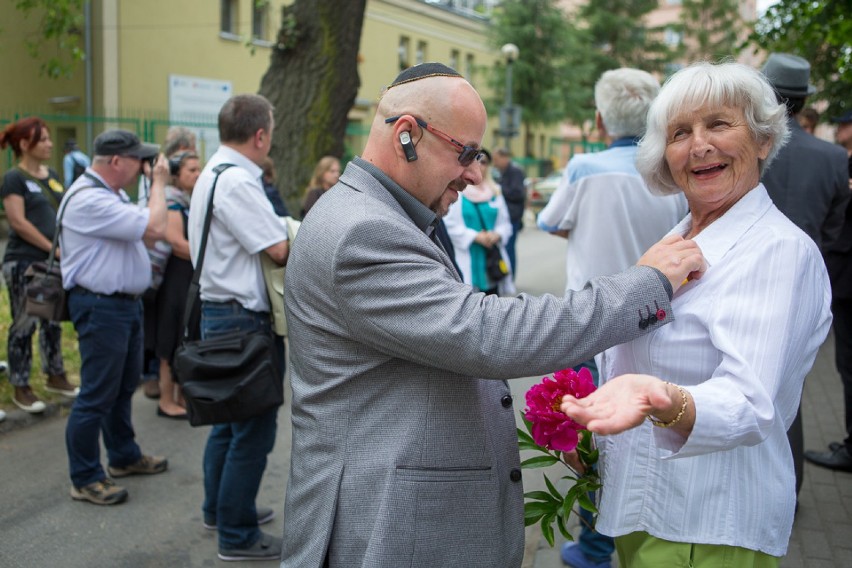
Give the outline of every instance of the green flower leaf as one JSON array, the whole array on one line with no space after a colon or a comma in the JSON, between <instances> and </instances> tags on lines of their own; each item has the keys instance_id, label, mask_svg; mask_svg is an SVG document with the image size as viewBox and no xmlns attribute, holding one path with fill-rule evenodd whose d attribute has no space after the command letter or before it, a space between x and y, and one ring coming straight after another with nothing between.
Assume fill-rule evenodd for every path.
<instances>
[{"instance_id":1,"label":"green flower leaf","mask_svg":"<svg viewBox=\"0 0 852 568\"><path fill-rule=\"evenodd\" d=\"M539 456L528 459L520 463L522 468L536 468L547 467L559 463L559 460L554 457L549 455Z\"/></svg>"},{"instance_id":2,"label":"green flower leaf","mask_svg":"<svg viewBox=\"0 0 852 568\"><path fill-rule=\"evenodd\" d=\"M557 516L554 514L544 516L541 521L541 527L542 533L545 538L551 547L553 547L555 543L555 539L554 532L552 525L553 520Z\"/></svg>"},{"instance_id":3,"label":"green flower leaf","mask_svg":"<svg viewBox=\"0 0 852 568\"><path fill-rule=\"evenodd\" d=\"M561 503L562 499L561 495L557 494L556 498L548 492L544 491L534 491L530 492L524 493L524 497L531 500L544 502L553 503L557 505Z\"/></svg>"},{"instance_id":4,"label":"green flower leaf","mask_svg":"<svg viewBox=\"0 0 852 568\"><path fill-rule=\"evenodd\" d=\"M578 503L582 508L595 514L597 514L598 510L595 505L588 496L588 493L584 492L578 496Z\"/></svg>"},{"instance_id":5,"label":"green flower leaf","mask_svg":"<svg viewBox=\"0 0 852 568\"><path fill-rule=\"evenodd\" d=\"M544 478L545 482L550 493L553 497L560 502L564 499L561 493L560 493L549 479L545 473Z\"/></svg>"}]
</instances>

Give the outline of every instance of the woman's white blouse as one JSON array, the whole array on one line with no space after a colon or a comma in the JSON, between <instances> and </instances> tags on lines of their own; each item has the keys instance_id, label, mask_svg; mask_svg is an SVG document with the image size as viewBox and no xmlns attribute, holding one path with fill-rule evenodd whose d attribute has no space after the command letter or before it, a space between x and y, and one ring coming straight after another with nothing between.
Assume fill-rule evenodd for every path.
<instances>
[{"instance_id":1,"label":"woman's white blouse","mask_svg":"<svg viewBox=\"0 0 852 568\"><path fill-rule=\"evenodd\" d=\"M824 262L814 242L774 207L762 183L743 197L730 210L695 237L709 265L704 277L682 286L671 301L675 320L653 333L606 351L604 357L602 378L628 373L650 374L686 387L695 400L696 419L693 431L686 440L675 432L645 424L617 436L598 436L603 480L598 530L614 537L641 530L664 540L738 546L780 557L786 553L795 509L794 469L786 432L795 417L800 400L804 380L829 329L831 292ZM671 232L685 235L692 223L690 214Z\"/></svg>"}]
</instances>

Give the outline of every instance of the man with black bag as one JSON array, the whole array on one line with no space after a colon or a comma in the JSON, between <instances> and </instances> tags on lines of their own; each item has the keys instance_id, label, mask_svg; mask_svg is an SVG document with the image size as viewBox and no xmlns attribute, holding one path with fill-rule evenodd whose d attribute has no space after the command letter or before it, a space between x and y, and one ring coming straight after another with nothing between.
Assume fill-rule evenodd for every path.
<instances>
[{"instance_id":1,"label":"man with black bag","mask_svg":"<svg viewBox=\"0 0 852 568\"><path fill-rule=\"evenodd\" d=\"M221 109L218 119L221 145L209 161L197 181L191 199L188 232L192 261L197 267L210 194L215 183L212 211L200 278L201 316L201 336L204 340L235 333L271 332L269 300L261 266L260 254L266 254L278 265L285 265L289 252L286 227L274 212L261 184L261 163L269 153L273 128L272 106L264 97L252 94L232 96ZM278 406L243 420L216 424L212 428L206 446L203 465L205 497L203 508L205 528L218 529L218 557L225 561L276 559L281 555L281 539L259 531L258 525L271 520L275 514L271 509L256 508L255 502L269 453L275 443ZM284 344L276 340L274 350L275 364L283 383L284 367Z\"/></svg>"},{"instance_id":2,"label":"man with black bag","mask_svg":"<svg viewBox=\"0 0 852 568\"><path fill-rule=\"evenodd\" d=\"M72 484L71 498L101 505L119 504L127 498L127 491L110 479L135 474L156 474L167 470L167 459L143 454L136 442L131 419L131 399L138 385L142 368L142 310L141 295L151 284L151 269L144 241L163 238L166 226L165 186L169 179L168 163L155 145L141 143L134 133L123 130L108 130L95 138L93 163L69 189L60 209L63 287L68 291L68 305L70 316L78 335L81 358L81 390L72 408L66 427L66 440ZM141 209L132 204L122 188L134 182L143 169L148 173L154 159L152 189L148 207ZM101 466L99 439L101 430L108 457L108 477Z\"/></svg>"}]
</instances>

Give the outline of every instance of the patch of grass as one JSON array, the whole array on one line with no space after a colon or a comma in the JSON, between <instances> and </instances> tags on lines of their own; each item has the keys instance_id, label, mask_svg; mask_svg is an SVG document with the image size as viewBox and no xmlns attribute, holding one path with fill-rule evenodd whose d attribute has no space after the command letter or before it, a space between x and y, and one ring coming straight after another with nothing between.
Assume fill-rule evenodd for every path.
<instances>
[{"instance_id":1,"label":"patch of grass","mask_svg":"<svg viewBox=\"0 0 852 568\"><path fill-rule=\"evenodd\" d=\"M76 332L70 322L62 322L62 351L65 369L69 381L76 386L80 384L80 368L81 364ZM36 395L46 402L57 402L65 398L61 395L48 392L44 389L47 376L41 372L41 363L37 338L38 328L33 336L33 354L30 378L30 385ZM11 315L8 291L4 285L0 291L0 360L8 361L7 352L7 345L8 331L11 324ZM13 388L8 379L8 374L4 373L0 378L0 409L7 410L17 408L12 402Z\"/></svg>"}]
</instances>

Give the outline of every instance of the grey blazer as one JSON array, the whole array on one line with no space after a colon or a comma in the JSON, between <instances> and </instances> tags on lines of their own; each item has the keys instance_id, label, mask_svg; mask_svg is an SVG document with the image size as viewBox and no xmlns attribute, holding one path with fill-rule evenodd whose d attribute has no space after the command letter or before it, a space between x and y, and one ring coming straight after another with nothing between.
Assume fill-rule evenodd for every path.
<instances>
[{"instance_id":1,"label":"grey blazer","mask_svg":"<svg viewBox=\"0 0 852 568\"><path fill-rule=\"evenodd\" d=\"M284 517L283 568L320 568L325 565L344 568L519 567L524 549L523 495L514 414L524 408L524 401L513 401L505 378L545 374L581 362L614 344L630 340L671 320L671 307L659 274L649 267L633 268L617 276L595 279L586 289L566 296L499 298L478 293L459 279L447 255L414 224L390 193L364 169L349 163L339 183L316 204L302 225L289 257L285 293L291 351L293 446ZM654 326L642 323L659 308L665 317Z\"/></svg>"},{"instance_id":2,"label":"grey blazer","mask_svg":"<svg viewBox=\"0 0 852 568\"><path fill-rule=\"evenodd\" d=\"M803 130L794 117L788 117L788 124L791 134L790 140L780 151L776 159L764 173L761 179L776 207L815 241L824 252L838 237L843 226L846 204L849 200L848 176L846 152L840 147L814 137Z\"/></svg>"}]
</instances>

